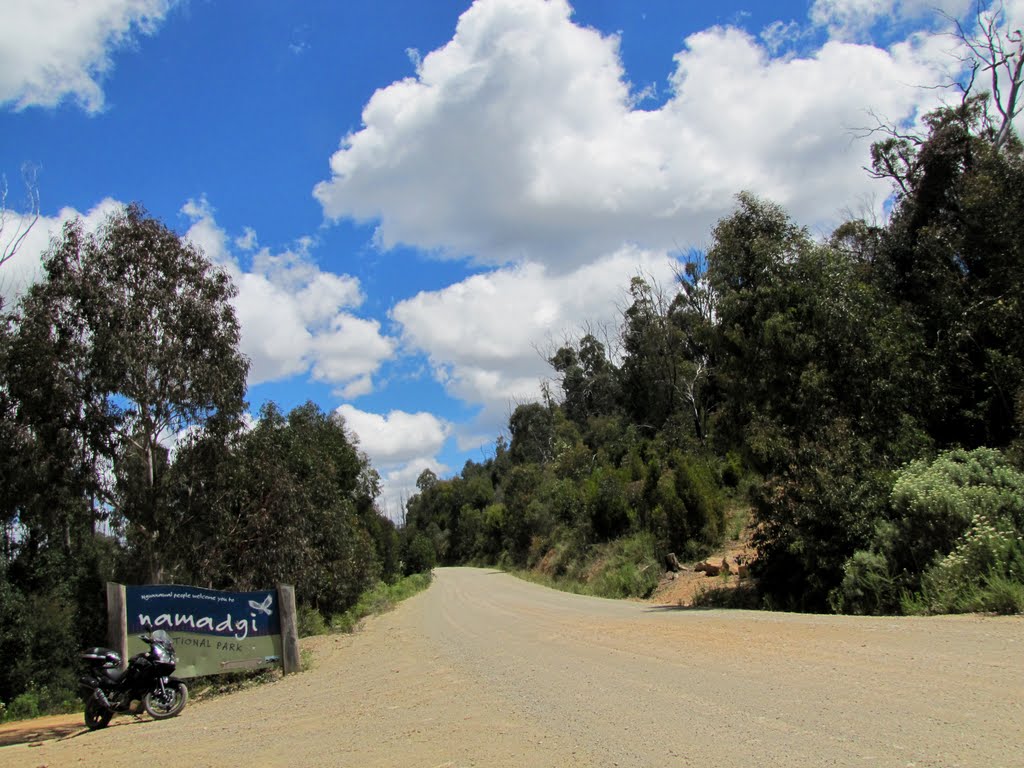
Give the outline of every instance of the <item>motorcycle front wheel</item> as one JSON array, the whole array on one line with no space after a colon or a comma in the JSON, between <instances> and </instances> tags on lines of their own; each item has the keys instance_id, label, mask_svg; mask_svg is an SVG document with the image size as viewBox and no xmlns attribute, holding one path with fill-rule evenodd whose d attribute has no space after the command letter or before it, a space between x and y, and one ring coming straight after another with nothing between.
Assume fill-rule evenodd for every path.
<instances>
[{"instance_id":1,"label":"motorcycle front wheel","mask_svg":"<svg viewBox=\"0 0 1024 768\"><path fill-rule=\"evenodd\" d=\"M162 690L157 688L146 694L143 699L143 704L147 713L155 719L166 719L178 715L184 708L188 699L188 689L184 683L178 681L167 683Z\"/></svg>"},{"instance_id":2,"label":"motorcycle front wheel","mask_svg":"<svg viewBox=\"0 0 1024 768\"><path fill-rule=\"evenodd\" d=\"M87 701L85 707L84 719L86 725L90 730L94 730L106 727L109 723L113 715L112 711L102 704L98 697L98 693L94 693Z\"/></svg>"}]
</instances>

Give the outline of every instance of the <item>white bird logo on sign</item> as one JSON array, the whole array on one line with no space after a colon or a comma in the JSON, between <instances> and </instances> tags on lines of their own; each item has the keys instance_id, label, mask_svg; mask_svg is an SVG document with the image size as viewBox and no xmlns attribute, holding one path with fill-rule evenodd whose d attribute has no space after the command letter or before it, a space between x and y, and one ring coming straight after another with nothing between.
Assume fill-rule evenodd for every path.
<instances>
[{"instance_id":1,"label":"white bird logo on sign","mask_svg":"<svg viewBox=\"0 0 1024 768\"><path fill-rule=\"evenodd\" d=\"M273 600L273 595L268 595L265 600L261 603L252 600L248 601L250 606L253 610L271 616L271 611L270 607Z\"/></svg>"}]
</instances>

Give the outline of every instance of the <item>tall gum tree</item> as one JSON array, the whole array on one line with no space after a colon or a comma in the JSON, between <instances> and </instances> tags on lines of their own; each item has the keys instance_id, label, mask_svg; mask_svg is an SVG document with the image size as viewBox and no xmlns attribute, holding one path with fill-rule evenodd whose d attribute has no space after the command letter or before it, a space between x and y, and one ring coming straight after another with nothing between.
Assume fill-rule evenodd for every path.
<instances>
[{"instance_id":1,"label":"tall gum tree","mask_svg":"<svg viewBox=\"0 0 1024 768\"><path fill-rule=\"evenodd\" d=\"M28 292L20 307L21 359L34 361L20 378L21 399L34 401L36 411L23 414L31 422L46 413L49 390L60 390L77 402L79 445L90 447L97 489L106 489L99 504L126 525L127 539L140 556L143 579L159 581L163 573L158 540L166 525L162 483L168 461L168 445L181 434L201 430L225 435L237 426L243 407L248 360L238 351L239 328L231 302L236 291L226 274L212 266L199 249L181 238L134 203L111 215L96 235L84 232L77 221L67 225L44 259L44 278ZM112 466L115 483L102 481Z\"/></svg>"}]
</instances>

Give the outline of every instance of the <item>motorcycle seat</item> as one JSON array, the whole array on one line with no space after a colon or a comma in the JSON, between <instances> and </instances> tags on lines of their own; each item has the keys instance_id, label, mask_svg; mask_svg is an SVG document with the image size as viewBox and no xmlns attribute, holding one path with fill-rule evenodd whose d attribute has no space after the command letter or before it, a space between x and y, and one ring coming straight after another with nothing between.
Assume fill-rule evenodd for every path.
<instances>
[{"instance_id":1,"label":"motorcycle seat","mask_svg":"<svg viewBox=\"0 0 1024 768\"><path fill-rule=\"evenodd\" d=\"M112 683L118 683L123 677L126 671L118 668L106 668L102 670L105 677Z\"/></svg>"}]
</instances>

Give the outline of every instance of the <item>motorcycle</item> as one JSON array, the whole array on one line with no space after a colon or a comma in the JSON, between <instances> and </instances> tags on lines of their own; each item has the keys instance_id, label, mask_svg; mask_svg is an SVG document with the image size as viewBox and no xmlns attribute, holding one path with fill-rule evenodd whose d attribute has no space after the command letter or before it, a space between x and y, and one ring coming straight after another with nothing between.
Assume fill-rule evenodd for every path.
<instances>
[{"instance_id":1,"label":"motorcycle","mask_svg":"<svg viewBox=\"0 0 1024 768\"><path fill-rule=\"evenodd\" d=\"M89 670L79 680L85 702L85 723L90 730L106 727L115 713L141 714L135 703L139 701L145 710L153 719L166 719L178 715L184 708L188 699L188 689L184 682L172 676L177 662L173 642L165 630L155 630L139 637L151 647L149 651L134 655L122 671L120 654L108 648L96 647L85 650L80 656Z\"/></svg>"}]
</instances>

